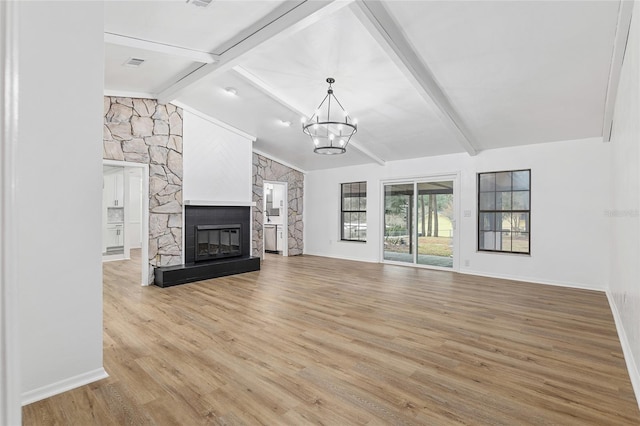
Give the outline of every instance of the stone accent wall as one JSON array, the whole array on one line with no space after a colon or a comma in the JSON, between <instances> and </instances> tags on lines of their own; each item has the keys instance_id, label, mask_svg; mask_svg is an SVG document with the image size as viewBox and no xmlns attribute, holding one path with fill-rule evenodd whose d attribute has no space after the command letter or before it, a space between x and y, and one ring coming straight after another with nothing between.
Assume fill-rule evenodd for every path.
<instances>
[{"instance_id":1,"label":"stone accent wall","mask_svg":"<svg viewBox=\"0 0 640 426\"><path fill-rule=\"evenodd\" d=\"M253 152L253 193L252 198L256 205L253 209L253 234L252 239L253 250L252 257L262 257L263 248L264 188L263 181L288 182L288 256L299 255L303 253L303 206L304 174Z\"/></svg>"},{"instance_id":2,"label":"stone accent wall","mask_svg":"<svg viewBox=\"0 0 640 426\"><path fill-rule=\"evenodd\" d=\"M149 280L153 284L153 267L181 264L182 242L182 188L183 166L182 150L183 116L182 109L170 104L162 105L151 99L104 97L104 119L103 158L108 159L149 164Z\"/></svg>"}]
</instances>

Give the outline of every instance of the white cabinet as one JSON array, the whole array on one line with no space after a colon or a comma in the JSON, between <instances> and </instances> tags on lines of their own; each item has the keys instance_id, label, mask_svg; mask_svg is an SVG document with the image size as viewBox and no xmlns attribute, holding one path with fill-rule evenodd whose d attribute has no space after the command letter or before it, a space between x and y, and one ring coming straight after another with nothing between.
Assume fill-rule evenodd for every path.
<instances>
[{"instance_id":1,"label":"white cabinet","mask_svg":"<svg viewBox=\"0 0 640 426\"><path fill-rule=\"evenodd\" d=\"M124 244L124 238L123 225L108 225L106 231L106 245L107 249L114 247L122 247Z\"/></svg>"},{"instance_id":2,"label":"white cabinet","mask_svg":"<svg viewBox=\"0 0 640 426\"><path fill-rule=\"evenodd\" d=\"M107 207L124 207L124 175L122 171L108 174L104 174L103 178L104 180L104 194Z\"/></svg>"},{"instance_id":3,"label":"white cabinet","mask_svg":"<svg viewBox=\"0 0 640 426\"><path fill-rule=\"evenodd\" d=\"M284 228L281 224L276 226L277 234L277 250L281 252L283 250L284 246L284 232L285 234Z\"/></svg>"}]
</instances>

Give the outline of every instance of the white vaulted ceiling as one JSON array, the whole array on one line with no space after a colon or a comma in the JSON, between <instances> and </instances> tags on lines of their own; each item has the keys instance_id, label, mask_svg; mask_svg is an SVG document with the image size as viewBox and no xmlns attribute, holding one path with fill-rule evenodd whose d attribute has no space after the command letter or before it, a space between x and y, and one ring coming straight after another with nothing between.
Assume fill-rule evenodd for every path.
<instances>
[{"instance_id":1,"label":"white vaulted ceiling","mask_svg":"<svg viewBox=\"0 0 640 426\"><path fill-rule=\"evenodd\" d=\"M215 0L206 8L179 1L107 1L105 26L106 58L105 86L107 94L154 97L163 102L175 102L225 123L255 137L254 149L306 170L465 152L471 155L493 148L603 136L608 139L610 113L630 16L628 4L617 1L495 1L245 1ZM300 129L300 115L310 115L327 92L326 77L335 77L335 94L360 126L345 155L328 157L314 154L310 142ZM138 68L121 66L130 57L146 59ZM224 92L226 87L236 88L236 97Z\"/></svg>"}]
</instances>

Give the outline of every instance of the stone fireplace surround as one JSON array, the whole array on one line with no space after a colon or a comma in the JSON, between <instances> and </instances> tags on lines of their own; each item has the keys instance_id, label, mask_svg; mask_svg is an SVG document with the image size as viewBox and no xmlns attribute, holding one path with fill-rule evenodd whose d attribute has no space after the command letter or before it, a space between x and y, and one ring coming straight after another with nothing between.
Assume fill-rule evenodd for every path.
<instances>
[{"instance_id":1,"label":"stone fireplace surround","mask_svg":"<svg viewBox=\"0 0 640 426\"><path fill-rule=\"evenodd\" d=\"M148 252L149 284L153 283L154 267L176 265L181 263L182 246L182 216L183 138L183 110L171 104L163 105L152 99L104 96L103 159L149 164L149 219Z\"/></svg>"},{"instance_id":2,"label":"stone fireplace surround","mask_svg":"<svg viewBox=\"0 0 640 426\"><path fill-rule=\"evenodd\" d=\"M103 159L149 164L149 233L148 237L149 257L149 284L154 284L154 267L178 265L182 262L183 207L182 192L183 164L182 160L183 142L183 110L171 104L162 105L152 99L104 96L104 124ZM253 256L261 258L263 250L263 180L288 182L288 225L287 239L290 256L303 254L303 204L304 174L253 152L253 201L252 242Z\"/></svg>"}]
</instances>

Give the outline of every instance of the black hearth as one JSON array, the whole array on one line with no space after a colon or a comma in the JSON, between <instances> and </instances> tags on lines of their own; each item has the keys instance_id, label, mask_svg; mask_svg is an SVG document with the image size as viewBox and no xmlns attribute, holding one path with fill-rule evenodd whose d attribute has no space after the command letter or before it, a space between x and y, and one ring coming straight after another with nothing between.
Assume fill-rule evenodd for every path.
<instances>
[{"instance_id":1,"label":"black hearth","mask_svg":"<svg viewBox=\"0 0 640 426\"><path fill-rule=\"evenodd\" d=\"M164 287L240 273L260 270L260 259L250 257L250 230L251 208L247 206L198 206L186 205L185 210L185 265L155 268L155 284Z\"/></svg>"}]
</instances>

